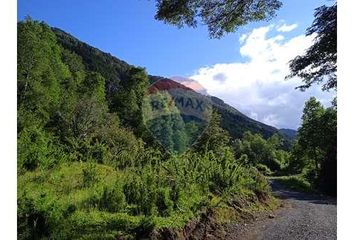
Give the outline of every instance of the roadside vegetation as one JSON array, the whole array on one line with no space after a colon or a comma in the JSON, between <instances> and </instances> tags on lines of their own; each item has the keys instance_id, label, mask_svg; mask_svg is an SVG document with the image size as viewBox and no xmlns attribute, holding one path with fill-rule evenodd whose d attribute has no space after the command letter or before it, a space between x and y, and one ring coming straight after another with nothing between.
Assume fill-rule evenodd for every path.
<instances>
[{"instance_id":1,"label":"roadside vegetation","mask_svg":"<svg viewBox=\"0 0 354 240\"><path fill-rule=\"evenodd\" d=\"M289 176L270 177L269 180L274 180L286 187L293 190L303 192L309 192L307 193L313 192L315 191L311 184L304 176L300 175L293 175Z\"/></svg>"},{"instance_id":2,"label":"roadside vegetation","mask_svg":"<svg viewBox=\"0 0 354 240\"><path fill-rule=\"evenodd\" d=\"M18 23L18 133L18 239L116 239L121 236L130 239L148 237L151 233L164 229L181 229L191 221L197 221L210 211L215 212L221 223L240 218L242 214L275 208L276 203L271 194L271 190L266 176L275 176L278 181L298 190L309 191L314 189L336 196L336 167L337 161L336 144L336 101L331 107L325 108L313 97L305 105L301 125L290 149L288 142L284 143L284 136L276 134L268 137L241 128L243 135L240 139L231 138L229 133L220 126L221 118L214 110L212 120L195 145L182 154L172 154L164 150L146 129L142 119L142 105L143 97L150 83L145 69L131 66L86 45L76 42L57 32L44 23L28 19ZM169 1L160 3L158 19L177 24L181 22L164 15L164 8ZM219 30L211 27L210 32L218 38L225 32L233 31L237 25L226 25ZM336 12L336 8L322 8L317 10L317 17L328 17L328 11ZM291 65L294 76L301 75L300 59ZM336 88L336 76L331 76L324 89ZM270 15L281 6L275 1L278 5L268 11ZM305 88L315 83L307 79ZM316 32L324 29L315 27L309 32ZM185 16L186 12L182 11L178 15ZM181 140L177 144L185 145ZM207 6L196 6L203 9ZM207 15L204 21L210 20ZM62 38L59 45L58 37ZM322 80L318 77L315 82Z\"/></svg>"}]
</instances>

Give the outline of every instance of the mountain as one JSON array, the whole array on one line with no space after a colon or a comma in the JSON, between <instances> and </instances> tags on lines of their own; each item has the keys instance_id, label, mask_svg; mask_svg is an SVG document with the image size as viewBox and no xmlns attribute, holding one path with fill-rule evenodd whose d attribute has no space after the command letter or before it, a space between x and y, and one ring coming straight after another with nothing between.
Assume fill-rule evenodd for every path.
<instances>
[{"instance_id":1,"label":"mountain","mask_svg":"<svg viewBox=\"0 0 354 240\"><path fill-rule=\"evenodd\" d=\"M260 133L263 137L268 138L279 131L276 128L265 124L248 117L236 109L231 106L227 104L222 100L216 97L211 97L213 104L217 111L221 116L221 126L229 132L234 139L242 137L243 133L246 131L250 131L254 133Z\"/></svg>"},{"instance_id":2,"label":"mountain","mask_svg":"<svg viewBox=\"0 0 354 240\"><path fill-rule=\"evenodd\" d=\"M52 28L57 37L58 43L64 48L74 52L81 57L87 70L100 73L106 80L106 94L108 99L118 90L122 81L127 81L128 71L133 66L113 56L109 53L106 53L81 41L60 29L56 28ZM228 131L233 139L241 138L245 131L250 131L253 133L258 133L267 138L276 133L285 136L285 142L288 142L294 135L293 130L279 130L276 128L265 124L248 117L219 98L211 96L212 103L216 110L221 116L221 124L224 129ZM169 81L169 84L182 84L173 80L162 77L149 75L150 81L152 83L158 80Z\"/></svg>"},{"instance_id":3,"label":"mountain","mask_svg":"<svg viewBox=\"0 0 354 240\"><path fill-rule=\"evenodd\" d=\"M283 129L279 129L279 133L280 133L289 138L292 140L294 140L296 136L297 132L297 131L292 129L288 129L282 128Z\"/></svg>"},{"instance_id":4,"label":"mountain","mask_svg":"<svg viewBox=\"0 0 354 240\"><path fill-rule=\"evenodd\" d=\"M200 84L196 81L192 79L176 76L174 76L170 78L172 80L180 83L186 86L187 86L197 92L202 94L206 95L208 94L206 89Z\"/></svg>"},{"instance_id":5,"label":"mountain","mask_svg":"<svg viewBox=\"0 0 354 240\"><path fill-rule=\"evenodd\" d=\"M109 53L106 53L81 41L69 34L60 29L56 28L51 28L56 35L58 43L64 48L69 50L75 53L81 57L85 66L87 70L100 73L104 77L106 81L106 93L108 97L118 90L121 82L127 79L129 69L133 66L113 56Z\"/></svg>"}]
</instances>

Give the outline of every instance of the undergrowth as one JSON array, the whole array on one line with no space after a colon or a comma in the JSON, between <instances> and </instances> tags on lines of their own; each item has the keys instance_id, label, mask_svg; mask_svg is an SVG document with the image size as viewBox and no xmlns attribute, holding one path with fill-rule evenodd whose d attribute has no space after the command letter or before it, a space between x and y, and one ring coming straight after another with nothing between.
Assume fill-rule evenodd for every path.
<instances>
[{"instance_id":1,"label":"undergrowth","mask_svg":"<svg viewBox=\"0 0 354 240\"><path fill-rule=\"evenodd\" d=\"M19 239L28 239L29 237L59 239L113 239L118 236L133 237L148 235L153 229L166 228L181 228L192 219L195 219L208 208L225 209L237 206L257 209L269 199L269 187L266 179L256 169L244 167L235 160L226 148L222 158L217 158L211 151L202 156L191 153L178 157L172 157L164 161L152 161L135 166L120 170L105 165L88 162L81 162L64 163L49 170L38 169L19 176L18 186L18 205ZM224 220L228 218L225 214L219 218Z\"/></svg>"}]
</instances>

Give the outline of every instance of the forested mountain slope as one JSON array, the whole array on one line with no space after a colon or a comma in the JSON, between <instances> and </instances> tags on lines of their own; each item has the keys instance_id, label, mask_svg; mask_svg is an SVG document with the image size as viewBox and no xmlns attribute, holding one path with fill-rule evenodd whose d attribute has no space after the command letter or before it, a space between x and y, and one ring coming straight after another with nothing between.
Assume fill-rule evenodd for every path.
<instances>
[{"instance_id":1,"label":"forested mountain slope","mask_svg":"<svg viewBox=\"0 0 354 240\"><path fill-rule=\"evenodd\" d=\"M67 49L74 52L81 57L85 66L88 70L100 73L106 80L106 94L109 103L114 104L113 99L116 91L120 89L122 82L127 81L128 72L131 65L111 55L89 45L77 39L71 35L57 28L52 28L57 37L58 43ZM267 139L275 133L279 133L284 136L288 145L291 139L276 128L250 118L245 115L233 107L227 104L222 100L216 97L211 96L212 103L213 105L221 116L221 126L228 131L233 139L241 138L244 132L249 131L260 134ZM157 76L153 76L149 76L151 83L161 79L171 81L173 80Z\"/></svg>"}]
</instances>

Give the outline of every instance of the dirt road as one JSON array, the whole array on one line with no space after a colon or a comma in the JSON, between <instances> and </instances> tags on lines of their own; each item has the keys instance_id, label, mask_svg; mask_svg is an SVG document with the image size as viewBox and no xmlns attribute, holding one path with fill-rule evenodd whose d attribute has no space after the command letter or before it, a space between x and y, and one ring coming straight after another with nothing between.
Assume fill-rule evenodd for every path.
<instances>
[{"instance_id":1,"label":"dirt road","mask_svg":"<svg viewBox=\"0 0 354 240\"><path fill-rule=\"evenodd\" d=\"M229 226L228 231L227 239L258 240L330 240L337 238L336 228L337 222L337 208L335 199L319 195L296 192L287 189L275 181L273 181L272 186L274 193L277 197L281 198L283 202L283 206L273 214L249 224Z\"/></svg>"}]
</instances>

